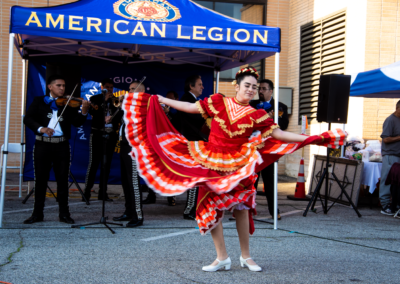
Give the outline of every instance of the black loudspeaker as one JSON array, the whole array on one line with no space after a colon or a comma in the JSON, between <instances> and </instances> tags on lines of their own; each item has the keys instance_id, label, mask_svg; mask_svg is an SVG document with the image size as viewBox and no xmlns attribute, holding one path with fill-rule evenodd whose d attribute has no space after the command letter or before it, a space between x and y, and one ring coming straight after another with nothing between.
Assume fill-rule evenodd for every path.
<instances>
[{"instance_id":1,"label":"black loudspeaker","mask_svg":"<svg viewBox=\"0 0 400 284\"><path fill-rule=\"evenodd\" d=\"M347 123L348 110L350 87L351 75L328 74L330 75L321 75L320 78L318 99L317 120L318 122L339 123Z\"/></svg>"}]
</instances>

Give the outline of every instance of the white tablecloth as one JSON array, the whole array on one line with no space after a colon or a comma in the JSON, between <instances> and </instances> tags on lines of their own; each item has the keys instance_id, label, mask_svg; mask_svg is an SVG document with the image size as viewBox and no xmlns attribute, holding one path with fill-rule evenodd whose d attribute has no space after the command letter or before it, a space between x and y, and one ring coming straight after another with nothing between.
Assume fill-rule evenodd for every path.
<instances>
[{"instance_id":1,"label":"white tablecloth","mask_svg":"<svg viewBox=\"0 0 400 284\"><path fill-rule=\"evenodd\" d=\"M376 184L381 176L381 173L382 163L376 162L364 162L364 167L361 182L362 185L369 186L369 191L371 194L375 191Z\"/></svg>"}]
</instances>

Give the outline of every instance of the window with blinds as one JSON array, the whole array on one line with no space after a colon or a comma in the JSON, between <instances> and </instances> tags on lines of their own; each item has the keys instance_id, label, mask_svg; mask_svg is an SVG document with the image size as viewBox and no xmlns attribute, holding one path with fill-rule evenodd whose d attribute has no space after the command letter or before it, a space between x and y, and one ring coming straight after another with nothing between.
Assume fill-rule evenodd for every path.
<instances>
[{"instance_id":1,"label":"window with blinds","mask_svg":"<svg viewBox=\"0 0 400 284\"><path fill-rule=\"evenodd\" d=\"M316 122L318 99L319 81L320 75L331 74L344 74L345 62L345 42L346 20L346 10L306 25L301 26L299 87L299 125L301 122L301 116L306 115L310 123Z\"/></svg>"}]
</instances>

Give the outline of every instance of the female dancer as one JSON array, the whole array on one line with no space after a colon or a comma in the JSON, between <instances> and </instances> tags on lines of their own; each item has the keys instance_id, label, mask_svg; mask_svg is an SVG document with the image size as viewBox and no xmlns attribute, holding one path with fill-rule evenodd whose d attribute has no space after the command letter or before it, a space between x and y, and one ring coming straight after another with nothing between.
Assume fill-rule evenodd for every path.
<instances>
[{"instance_id":1,"label":"female dancer","mask_svg":"<svg viewBox=\"0 0 400 284\"><path fill-rule=\"evenodd\" d=\"M201 185L195 218L202 234L211 231L218 258L210 265L202 267L204 271L216 271L220 269L230 270L231 262L226 250L221 222L224 210L232 210L235 216L241 251L240 263L242 267L247 267L252 271L263 270L250 258L249 241L249 233L255 232L252 217L255 212L255 196L256 190L253 185L256 177L255 173L278 159L284 154L292 152L309 144L328 145L333 146L341 144L346 136L344 132L324 133L320 136L307 136L281 131L264 110L256 110L248 105L257 92L258 72L252 67L245 67L236 74L235 86L236 98L224 98L221 94L216 94L195 104L168 99L161 96L152 96L141 93L130 94L124 103L127 137L133 148L132 157L136 159L139 166L139 172L149 186L158 193L169 196L179 194L196 185ZM209 142L197 141L188 141L174 129L166 119L162 119L163 114L160 103L188 113L200 113L206 118L212 118Z\"/></svg>"}]
</instances>

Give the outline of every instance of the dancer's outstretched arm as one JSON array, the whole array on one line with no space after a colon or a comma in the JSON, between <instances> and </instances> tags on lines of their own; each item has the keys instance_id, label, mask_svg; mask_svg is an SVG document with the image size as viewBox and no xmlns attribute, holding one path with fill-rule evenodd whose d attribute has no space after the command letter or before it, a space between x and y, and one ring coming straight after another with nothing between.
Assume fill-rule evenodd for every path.
<instances>
[{"instance_id":1,"label":"dancer's outstretched arm","mask_svg":"<svg viewBox=\"0 0 400 284\"><path fill-rule=\"evenodd\" d=\"M271 134L272 137L279 140L287 142L302 142L308 138L308 136L301 135L289 132L283 131L281 129L277 128L276 130L275 128Z\"/></svg>"},{"instance_id":2,"label":"dancer's outstretched arm","mask_svg":"<svg viewBox=\"0 0 400 284\"><path fill-rule=\"evenodd\" d=\"M183 112L195 114L199 114L200 112L195 103L184 102L170 99L166 98L162 96L158 95L159 102L169 106L175 109Z\"/></svg>"}]
</instances>

